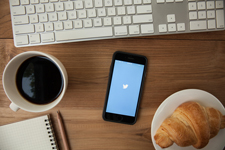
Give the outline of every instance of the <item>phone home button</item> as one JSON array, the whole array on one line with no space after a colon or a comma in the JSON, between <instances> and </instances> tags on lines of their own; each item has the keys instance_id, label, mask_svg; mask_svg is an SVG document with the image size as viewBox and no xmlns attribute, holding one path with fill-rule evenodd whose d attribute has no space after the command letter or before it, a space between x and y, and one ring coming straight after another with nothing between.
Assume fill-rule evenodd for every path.
<instances>
[{"instance_id":1,"label":"phone home button","mask_svg":"<svg viewBox=\"0 0 225 150\"><path fill-rule=\"evenodd\" d=\"M123 116L118 116L118 120L120 123L123 119Z\"/></svg>"}]
</instances>

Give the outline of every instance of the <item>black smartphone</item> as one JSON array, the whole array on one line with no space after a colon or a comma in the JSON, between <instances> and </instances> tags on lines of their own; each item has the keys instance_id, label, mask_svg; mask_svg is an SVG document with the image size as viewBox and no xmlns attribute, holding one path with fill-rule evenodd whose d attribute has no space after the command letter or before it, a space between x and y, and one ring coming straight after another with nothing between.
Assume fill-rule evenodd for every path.
<instances>
[{"instance_id":1,"label":"black smartphone","mask_svg":"<svg viewBox=\"0 0 225 150\"><path fill-rule=\"evenodd\" d=\"M105 103L103 111L103 119L106 121L116 122L118 123L131 124L131 125L136 123L139 104L140 102L141 96L144 80L146 73L147 59L145 56L128 53L118 51L114 53L110 69L108 84L106 95Z\"/></svg>"}]
</instances>

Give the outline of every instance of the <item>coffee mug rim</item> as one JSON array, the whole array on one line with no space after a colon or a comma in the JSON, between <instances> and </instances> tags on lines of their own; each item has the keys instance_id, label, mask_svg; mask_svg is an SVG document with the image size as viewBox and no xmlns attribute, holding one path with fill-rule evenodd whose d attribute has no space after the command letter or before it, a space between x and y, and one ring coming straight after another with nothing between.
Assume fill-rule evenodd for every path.
<instances>
[{"instance_id":1,"label":"coffee mug rim","mask_svg":"<svg viewBox=\"0 0 225 150\"><path fill-rule=\"evenodd\" d=\"M64 95L68 85L68 79L67 72L64 66L57 58L50 54L45 53L37 51L26 51L28 52L23 52L15 56L9 61L5 67L4 72L3 70L2 80L3 88L5 93L10 101L16 105L21 109L30 112L43 112L51 109L57 105L62 99ZM29 56L27 59L38 55L47 57L48 58L55 63L55 64L59 69L61 73L63 80L63 88L61 92L57 98L52 102L47 104L44 104L40 105L32 103L28 101L21 95L21 99L22 98L29 103L33 105L35 105L35 107L40 107L40 108L39 110L35 110L29 109L22 107L18 103L11 99L5 87L5 73L10 64L16 59L22 55L26 54L30 54L29 53L32 55L33 53L33 56ZM49 106L45 108L41 108L42 106L47 106L45 105L49 105ZM22 64L26 59L21 63ZM55 104L52 104L53 103Z\"/></svg>"}]
</instances>

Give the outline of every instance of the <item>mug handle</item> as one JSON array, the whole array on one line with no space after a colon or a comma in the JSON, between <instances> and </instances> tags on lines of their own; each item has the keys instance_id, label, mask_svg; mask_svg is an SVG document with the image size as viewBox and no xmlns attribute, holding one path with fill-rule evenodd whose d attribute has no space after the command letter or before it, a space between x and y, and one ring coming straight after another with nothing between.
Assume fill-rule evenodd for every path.
<instances>
[{"instance_id":1,"label":"mug handle","mask_svg":"<svg viewBox=\"0 0 225 150\"><path fill-rule=\"evenodd\" d=\"M14 111L16 112L17 111L20 109L17 105L12 102L9 107Z\"/></svg>"}]
</instances>

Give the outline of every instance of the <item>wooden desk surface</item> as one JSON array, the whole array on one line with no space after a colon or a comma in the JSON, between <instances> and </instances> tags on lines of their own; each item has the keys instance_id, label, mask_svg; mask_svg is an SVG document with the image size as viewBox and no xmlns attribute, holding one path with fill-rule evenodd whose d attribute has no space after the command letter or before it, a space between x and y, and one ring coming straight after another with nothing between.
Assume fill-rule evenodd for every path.
<instances>
[{"instance_id":1,"label":"wooden desk surface","mask_svg":"<svg viewBox=\"0 0 225 150\"><path fill-rule=\"evenodd\" d=\"M61 44L22 48L14 48L9 5L7 0L0 0L0 125L2 125L46 114L51 114L55 128L58 129L58 125L56 121L56 111L60 110L64 119L71 149L76 150L152 150L154 149L150 135L151 123L154 114L159 105L170 95L180 90L193 88L205 90L218 98L225 107L225 31L217 32L186 34L157 36L93 41ZM32 113L21 110L17 112L13 112L9 107L10 102L3 91L2 82L2 74L5 66L11 58L20 53L33 50L34 51L41 51L55 56L62 62L67 70L69 78L69 84L64 98L56 107L46 112L40 113ZM131 126L103 121L102 114L108 78L109 68L111 62L112 54L118 50L145 55L148 59L147 75L144 87L143 95L140 107L138 120L136 124ZM61 150L63 148L61 137L59 132L56 133Z\"/></svg>"}]
</instances>

